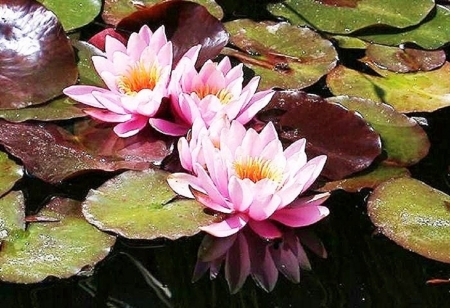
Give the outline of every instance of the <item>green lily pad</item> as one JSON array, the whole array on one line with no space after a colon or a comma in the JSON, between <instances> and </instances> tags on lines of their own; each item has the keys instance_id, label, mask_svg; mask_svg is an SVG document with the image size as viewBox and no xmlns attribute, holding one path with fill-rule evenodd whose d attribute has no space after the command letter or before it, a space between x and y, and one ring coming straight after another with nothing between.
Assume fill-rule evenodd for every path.
<instances>
[{"instance_id":1,"label":"green lily pad","mask_svg":"<svg viewBox=\"0 0 450 308\"><path fill-rule=\"evenodd\" d=\"M102 4L102 0L63 0L65 1L57 0L37 0L42 4L55 13L66 31L70 31L88 24L95 19L95 18L100 12Z\"/></svg>"},{"instance_id":2,"label":"green lily pad","mask_svg":"<svg viewBox=\"0 0 450 308\"><path fill-rule=\"evenodd\" d=\"M116 26L121 19L135 12L143 6L149 6L166 1L156 0L143 0L139 1L119 0L106 0L104 6L103 10L102 15L103 20L108 24ZM213 0L191 0L206 7L210 14L211 14L218 19L222 19L224 14L222 8Z\"/></svg>"},{"instance_id":3,"label":"green lily pad","mask_svg":"<svg viewBox=\"0 0 450 308\"><path fill-rule=\"evenodd\" d=\"M246 53L230 49L226 49L223 53L237 58L261 77L259 88L264 89L275 87L286 89L301 89L313 84L335 67L337 59L337 53L330 41L324 39L317 33L308 28L299 28L286 23L260 22L244 19L225 23L226 29L231 33L230 42L241 50L245 51Z\"/></svg>"},{"instance_id":4,"label":"green lily pad","mask_svg":"<svg viewBox=\"0 0 450 308\"><path fill-rule=\"evenodd\" d=\"M375 225L386 236L405 248L411 250L428 258L444 262L450 263L450 196L429 186L422 182L411 178L400 178L384 183L377 187L369 198L367 207L370 218Z\"/></svg>"},{"instance_id":5,"label":"green lily pad","mask_svg":"<svg viewBox=\"0 0 450 308\"><path fill-rule=\"evenodd\" d=\"M356 97L341 96L337 97L332 97L327 99L328 102L341 104L350 110L358 111L381 136L383 147L387 154L387 162L400 166L407 166L412 165L418 162L427 155L430 147L430 143L426 133L414 120L394 110L391 106L381 103Z\"/></svg>"},{"instance_id":6,"label":"green lily pad","mask_svg":"<svg viewBox=\"0 0 450 308\"><path fill-rule=\"evenodd\" d=\"M77 50L78 61L77 65L79 74L79 83L87 85L103 87L107 87L95 69L92 60L92 56L101 55L105 55L102 51L94 46L88 43L83 41L73 40L72 44Z\"/></svg>"},{"instance_id":7,"label":"green lily pad","mask_svg":"<svg viewBox=\"0 0 450 308\"><path fill-rule=\"evenodd\" d=\"M174 239L184 236L190 236L199 232L199 227L213 223L215 216L204 214L202 205L194 200L173 200L178 195L170 189L166 179L169 173L160 170L150 169L142 172L128 171L108 181L96 190L91 190L83 204L83 213L88 221L102 230L113 232L130 239L152 239L162 237Z\"/></svg>"},{"instance_id":8,"label":"green lily pad","mask_svg":"<svg viewBox=\"0 0 450 308\"><path fill-rule=\"evenodd\" d=\"M311 0L287 0L280 3L268 5L268 8L271 13L289 19L291 23L298 25L308 25L325 32L344 34L348 34L357 30L372 26L387 25L398 28L406 28L417 24L422 21L435 6L434 1L430 0L386 0L382 1L376 0L367 0L343 1L329 0L325 1Z\"/></svg>"},{"instance_id":9,"label":"green lily pad","mask_svg":"<svg viewBox=\"0 0 450 308\"><path fill-rule=\"evenodd\" d=\"M12 191L6 195L0 198L0 242L6 239L10 239L17 235L21 231L25 230L25 211L24 198L21 192Z\"/></svg>"},{"instance_id":10,"label":"green lily pad","mask_svg":"<svg viewBox=\"0 0 450 308\"><path fill-rule=\"evenodd\" d=\"M15 162L9 159L7 154L3 152L0 152L0 175L1 173L0 182L0 196L1 196L10 190L14 185L16 181L23 177L23 168L15 163Z\"/></svg>"},{"instance_id":11,"label":"green lily pad","mask_svg":"<svg viewBox=\"0 0 450 308\"><path fill-rule=\"evenodd\" d=\"M65 278L85 272L106 256L115 242L115 237L109 235L98 230L83 219L80 212L80 202L72 200L57 198L49 203L46 208L41 211L40 215L59 219L59 222L48 222L30 223L26 231L12 239L8 239L2 243L0 254L0 280L17 283L37 283L49 277Z\"/></svg>"},{"instance_id":12,"label":"green lily pad","mask_svg":"<svg viewBox=\"0 0 450 308\"><path fill-rule=\"evenodd\" d=\"M366 49L369 44L367 42L355 37L340 35L325 35L328 39L336 41L336 42L340 48L349 49Z\"/></svg>"},{"instance_id":13,"label":"green lily pad","mask_svg":"<svg viewBox=\"0 0 450 308\"><path fill-rule=\"evenodd\" d=\"M327 182L326 184L320 187L317 191L325 192L329 192L340 189L349 192L358 192L365 188L369 188L373 189L382 183L395 178L410 176L410 173L407 168L401 167L382 165L378 165L375 169L361 173L352 177L336 181Z\"/></svg>"},{"instance_id":14,"label":"green lily pad","mask_svg":"<svg viewBox=\"0 0 450 308\"><path fill-rule=\"evenodd\" d=\"M424 22L416 26L404 30L384 31L378 31L370 34L358 35L359 38L370 42L375 43L395 46L406 43L414 43L426 49L437 49L447 44L450 40L450 31L447 30L450 28L450 9L437 5L436 13ZM408 6L408 10L404 11L408 11L411 6Z\"/></svg>"},{"instance_id":15,"label":"green lily pad","mask_svg":"<svg viewBox=\"0 0 450 308\"><path fill-rule=\"evenodd\" d=\"M383 69L387 69L394 72L405 73L419 71L429 71L437 68L443 65L446 61L446 55L444 50L435 50L431 51L409 48L403 48L380 45L374 44L370 44L366 50L366 55L371 62Z\"/></svg>"},{"instance_id":16,"label":"green lily pad","mask_svg":"<svg viewBox=\"0 0 450 308\"><path fill-rule=\"evenodd\" d=\"M356 96L369 99L380 102L385 102L392 106L399 112L430 112L445 107L450 106L450 63L446 62L441 68L431 71L402 74L380 69L375 65L368 63L371 68L382 76L377 76L366 74L353 70L341 65L337 67L327 75L327 84L334 95L341 95Z\"/></svg>"},{"instance_id":17,"label":"green lily pad","mask_svg":"<svg viewBox=\"0 0 450 308\"><path fill-rule=\"evenodd\" d=\"M0 110L0 117L10 122L23 122L29 120L48 121L63 120L84 117L87 115L78 106L77 108L75 103L67 97L63 96L50 101L50 102L40 105L19 109L14 109Z\"/></svg>"}]
</instances>

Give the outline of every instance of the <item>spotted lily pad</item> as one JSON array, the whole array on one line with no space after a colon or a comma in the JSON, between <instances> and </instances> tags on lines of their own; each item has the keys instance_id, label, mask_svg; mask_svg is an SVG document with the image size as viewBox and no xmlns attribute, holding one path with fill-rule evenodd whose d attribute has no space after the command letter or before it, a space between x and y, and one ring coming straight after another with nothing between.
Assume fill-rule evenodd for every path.
<instances>
[{"instance_id":1,"label":"spotted lily pad","mask_svg":"<svg viewBox=\"0 0 450 308\"><path fill-rule=\"evenodd\" d=\"M14 239L20 232L25 230L25 212L24 197L21 192L12 191L6 195L0 198L0 242L7 239Z\"/></svg>"},{"instance_id":2,"label":"spotted lily pad","mask_svg":"<svg viewBox=\"0 0 450 308\"><path fill-rule=\"evenodd\" d=\"M62 90L76 82L78 74L72 47L56 16L50 11L34 0L8 0L0 2L0 16L2 17L0 31L0 109L9 109L20 108L43 103L62 94Z\"/></svg>"},{"instance_id":3,"label":"spotted lily pad","mask_svg":"<svg viewBox=\"0 0 450 308\"><path fill-rule=\"evenodd\" d=\"M23 168L10 159L9 159L7 154L3 152L0 152L0 175L1 173L0 182L0 196L1 196L10 190L14 185L16 181L23 177Z\"/></svg>"},{"instance_id":4,"label":"spotted lily pad","mask_svg":"<svg viewBox=\"0 0 450 308\"><path fill-rule=\"evenodd\" d=\"M369 198L367 207L370 218L377 228L386 236L405 248L413 251L429 258L444 262L450 263L450 197L442 192L432 188L424 183L411 178L399 178L385 183L377 187Z\"/></svg>"},{"instance_id":5,"label":"spotted lily pad","mask_svg":"<svg viewBox=\"0 0 450 308\"><path fill-rule=\"evenodd\" d=\"M108 181L98 189L90 191L83 205L83 213L88 221L102 230L116 233L124 237L134 239L152 239L162 237L174 239L184 236L190 236L199 232L199 227L212 223L215 218L203 212L204 207L195 200L174 200L177 196L168 185L166 180L169 173L160 170L151 169L142 172L128 171Z\"/></svg>"},{"instance_id":6,"label":"spotted lily pad","mask_svg":"<svg viewBox=\"0 0 450 308\"><path fill-rule=\"evenodd\" d=\"M367 63L379 76L372 75L353 70L341 65L337 67L327 75L327 84L331 91L336 95L341 95L356 96L369 99L380 102L385 102L392 106L399 112L430 112L445 107L450 106L450 94L448 89L450 88L450 63L446 62L441 68L431 71L402 74L396 73L381 69L371 63Z\"/></svg>"},{"instance_id":7,"label":"spotted lily pad","mask_svg":"<svg viewBox=\"0 0 450 308\"><path fill-rule=\"evenodd\" d=\"M95 19L95 18L100 12L102 4L102 0L63 0L65 1L57 0L37 0L51 10L57 15L63 26L66 31L69 31L86 25Z\"/></svg>"},{"instance_id":8,"label":"spotted lily pad","mask_svg":"<svg viewBox=\"0 0 450 308\"><path fill-rule=\"evenodd\" d=\"M430 143L424 130L420 127L416 121L394 110L391 106L381 103L361 98L344 96L327 98L328 102L338 103L351 110L359 112L381 136L383 147L387 154L387 162L400 166L407 166L412 165L418 162L428 154Z\"/></svg>"},{"instance_id":9,"label":"spotted lily pad","mask_svg":"<svg viewBox=\"0 0 450 308\"><path fill-rule=\"evenodd\" d=\"M292 23L298 25L309 25L319 30L332 33L347 34L367 27L374 26L387 25L398 28L406 28L417 24L423 20L435 5L433 0L386 0L382 1L376 0L329 0L325 1L311 0L287 0L280 3L272 4L268 6L270 12L274 14L288 19Z\"/></svg>"},{"instance_id":10,"label":"spotted lily pad","mask_svg":"<svg viewBox=\"0 0 450 308\"><path fill-rule=\"evenodd\" d=\"M66 278L84 272L92 267L106 256L115 242L115 237L102 232L84 220L80 212L80 202L68 199L55 198L39 213L43 216L57 218L58 222L48 222L30 223L26 231L13 238L9 238L2 243L0 254L0 280L17 283L36 283L50 277Z\"/></svg>"},{"instance_id":11,"label":"spotted lily pad","mask_svg":"<svg viewBox=\"0 0 450 308\"><path fill-rule=\"evenodd\" d=\"M325 192L329 192L340 189L349 192L358 192L365 188L369 188L373 189L382 183L395 178L410 176L410 172L406 168L402 167L391 166L385 165L378 165L376 168L367 172L365 171L360 174L341 180L328 182L324 185L317 189L317 191Z\"/></svg>"},{"instance_id":12,"label":"spotted lily pad","mask_svg":"<svg viewBox=\"0 0 450 308\"><path fill-rule=\"evenodd\" d=\"M330 41L324 39L317 33L308 28L299 28L286 23L262 22L255 22L248 19L226 22L226 27L230 34L230 42L244 52L229 49L224 51L223 53L237 58L261 77L259 88L264 89L275 87L286 89L299 89L312 85L331 70L336 65L337 53Z\"/></svg>"},{"instance_id":13,"label":"spotted lily pad","mask_svg":"<svg viewBox=\"0 0 450 308\"><path fill-rule=\"evenodd\" d=\"M120 0L106 0L104 6L102 17L105 22L112 25L117 25L120 20L125 17L132 13L137 11L145 6L149 6L165 1L157 0L144 0L140 1ZM220 20L223 16L223 11L221 7L213 0L193 0L193 1L206 7L211 14Z\"/></svg>"}]
</instances>

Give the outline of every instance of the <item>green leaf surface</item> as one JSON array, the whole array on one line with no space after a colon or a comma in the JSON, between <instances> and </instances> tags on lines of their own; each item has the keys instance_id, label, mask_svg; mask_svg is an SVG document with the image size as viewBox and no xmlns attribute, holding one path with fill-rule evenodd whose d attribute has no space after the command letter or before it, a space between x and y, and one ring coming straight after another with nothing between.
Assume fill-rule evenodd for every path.
<instances>
[{"instance_id":1,"label":"green leaf surface","mask_svg":"<svg viewBox=\"0 0 450 308\"><path fill-rule=\"evenodd\" d=\"M23 177L23 168L10 159L9 159L7 154L3 152L0 152L0 196L1 196L10 190L14 185L16 181Z\"/></svg>"},{"instance_id":2,"label":"green leaf surface","mask_svg":"<svg viewBox=\"0 0 450 308\"><path fill-rule=\"evenodd\" d=\"M340 48L349 49L366 49L369 44L369 43L358 38L353 37L349 36L339 35L326 35L327 39L334 40Z\"/></svg>"},{"instance_id":3,"label":"green leaf surface","mask_svg":"<svg viewBox=\"0 0 450 308\"><path fill-rule=\"evenodd\" d=\"M0 242L6 239L10 240L17 236L21 231L25 230L25 210L24 197L21 192L12 191L6 195L0 198Z\"/></svg>"},{"instance_id":4,"label":"green leaf surface","mask_svg":"<svg viewBox=\"0 0 450 308\"><path fill-rule=\"evenodd\" d=\"M407 166L412 165L418 162L428 154L430 143L424 130L420 127L416 121L396 111L390 105L356 97L340 96L328 98L327 101L333 103L338 103L351 110L359 112L372 127L380 134L383 147L387 154L387 162L400 166Z\"/></svg>"},{"instance_id":5,"label":"green leaf surface","mask_svg":"<svg viewBox=\"0 0 450 308\"><path fill-rule=\"evenodd\" d=\"M120 20L125 17L139 10L143 6L150 6L158 3L165 2L160 0L144 0L140 1L118 0L106 0L104 6L102 17L105 22L112 25L117 25ZM214 16L219 19L223 19L223 11L221 7L213 0L191 0L206 7L209 12Z\"/></svg>"},{"instance_id":6,"label":"green leaf surface","mask_svg":"<svg viewBox=\"0 0 450 308\"><path fill-rule=\"evenodd\" d=\"M368 212L371 220L383 234L405 248L413 251L426 257L443 262L450 263L450 196L429 186L422 182L411 178L399 178L382 184L375 189L368 201Z\"/></svg>"},{"instance_id":7,"label":"green leaf surface","mask_svg":"<svg viewBox=\"0 0 450 308\"><path fill-rule=\"evenodd\" d=\"M30 223L27 230L22 235L3 242L0 254L0 280L17 283L37 283L48 277L66 278L87 271L107 255L115 242L115 237L109 235L98 230L83 219L80 213L80 202L72 200L58 198L53 200L39 214L43 216L57 218L59 222L48 222Z\"/></svg>"},{"instance_id":8,"label":"green leaf surface","mask_svg":"<svg viewBox=\"0 0 450 308\"><path fill-rule=\"evenodd\" d=\"M47 103L35 106L19 109L14 109L0 110L0 117L10 122L23 122L28 120L49 121L63 120L83 117L87 116L73 101L66 97L63 96L52 100Z\"/></svg>"},{"instance_id":9,"label":"green leaf surface","mask_svg":"<svg viewBox=\"0 0 450 308\"><path fill-rule=\"evenodd\" d=\"M410 175L408 169L401 167L390 166L384 165L378 165L375 169L361 173L352 177L336 181L328 182L317 190L323 192L329 192L340 189L349 192L358 192L365 188L369 188L373 189L382 183L392 179L401 177L405 177Z\"/></svg>"},{"instance_id":10,"label":"green leaf surface","mask_svg":"<svg viewBox=\"0 0 450 308\"><path fill-rule=\"evenodd\" d=\"M414 43L425 49L436 49L441 47L450 42L450 31L447 30L450 28L450 9L437 5L436 13L431 16L424 22L416 26L404 30L384 31L373 31L373 33L362 35L358 35L359 38L373 43L398 46L398 45L406 43Z\"/></svg>"},{"instance_id":11,"label":"green leaf surface","mask_svg":"<svg viewBox=\"0 0 450 308\"><path fill-rule=\"evenodd\" d=\"M307 28L300 28L284 23L262 22L255 22L247 19L228 22L224 25L231 35L230 42L244 52L227 49L224 53L237 58L261 77L259 88L264 89L275 87L286 89L300 89L313 84L335 67L337 59L337 53L330 41L324 39L317 33Z\"/></svg>"},{"instance_id":12,"label":"green leaf surface","mask_svg":"<svg viewBox=\"0 0 450 308\"><path fill-rule=\"evenodd\" d=\"M77 50L78 61L77 65L79 74L79 84L103 87L106 88L106 86L101 78L95 69L92 60L92 56L101 55L105 55L102 51L94 46L88 43L83 41L73 40L72 44Z\"/></svg>"},{"instance_id":13,"label":"green leaf surface","mask_svg":"<svg viewBox=\"0 0 450 308\"><path fill-rule=\"evenodd\" d=\"M162 237L174 239L184 236L190 236L199 232L199 227L212 223L215 217L204 213L202 205L194 200L173 200L176 196L167 183L167 177L169 173L159 170L150 169L142 172L136 172L128 171L108 181L98 189L90 191L83 205L83 213L88 221L102 230L113 232L130 239L152 239Z\"/></svg>"},{"instance_id":14,"label":"green leaf surface","mask_svg":"<svg viewBox=\"0 0 450 308\"><path fill-rule=\"evenodd\" d=\"M102 1L100 0L37 0L41 3L56 14L63 26L65 31L70 31L88 24L95 19L95 18L100 12L102 5Z\"/></svg>"},{"instance_id":15,"label":"green leaf surface","mask_svg":"<svg viewBox=\"0 0 450 308\"><path fill-rule=\"evenodd\" d=\"M430 112L445 107L450 106L450 63L446 62L441 68L431 71L402 74L380 69L374 65L369 63L370 68L382 76L376 76L363 73L346 67L341 65L337 67L327 75L327 84L334 95L342 95L355 96L369 99L380 102L384 102L392 106L399 112Z\"/></svg>"},{"instance_id":16,"label":"green leaf surface","mask_svg":"<svg viewBox=\"0 0 450 308\"><path fill-rule=\"evenodd\" d=\"M268 8L271 13L288 19L292 23L296 25L308 25L319 30L332 33L347 34L367 27L374 26L387 25L398 28L403 28L415 25L422 21L433 8L435 5L433 0L365 0L343 1L329 0L325 1L309 0L287 0L280 3L268 5Z\"/></svg>"}]
</instances>

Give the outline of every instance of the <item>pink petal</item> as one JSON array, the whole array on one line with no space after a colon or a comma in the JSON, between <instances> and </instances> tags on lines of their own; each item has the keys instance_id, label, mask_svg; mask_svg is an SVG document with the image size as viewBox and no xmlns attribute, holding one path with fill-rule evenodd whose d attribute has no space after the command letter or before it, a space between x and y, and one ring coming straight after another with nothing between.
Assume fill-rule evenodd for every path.
<instances>
[{"instance_id":1,"label":"pink petal","mask_svg":"<svg viewBox=\"0 0 450 308\"><path fill-rule=\"evenodd\" d=\"M203 189L209 196L215 202L225 207L228 207L228 204L225 198L219 191L216 185L208 174L198 162L194 166L194 171L197 175L198 180L201 185Z\"/></svg>"},{"instance_id":2,"label":"pink petal","mask_svg":"<svg viewBox=\"0 0 450 308\"><path fill-rule=\"evenodd\" d=\"M253 220L260 221L264 220L271 216L276 210L280 204L281 199L278 195L260 196L256 195L254 198L252 203L249 208L248 214Z\"/></svg>"},{"instance_id":3,"label":"pink petal","mask_svg":"<svg viewBox=\"0 0 450 308\"><path fill-rule=\"evenodd\" d=\"M165 28L166 27L162 26L155 31L151 37L149 44L150 49L155 50L160 50L167 42L167 40L165 32Z\"/></svg>"},{"instance_id":4,"label":"pink petal","mask_svg":"<svg viewBox=\"0 0 450 308\"><path fill-rule=\"evenodd\" d=\"M271 222L267 220L261 221L250 220L248 224L254 232L263 238L270 239L280 238L282 236L282 232Z\"/></svg>"},{"instance_id":5,"label":"pink petal","mask_svg":"<svg viewBox=\"0 0 450 308\"><path fill-rule=\"evenodd\" d=\"M131 119L131 115L127 114L119 114L102 109L98 109L88 108L83 110L85 111L84 112L94 118L100 120L104 122L113 123L120 123L125 122Z\"/></svg>"},{"instance_id":6,"label":"pink petal","mask_svg":"<svg viewBox=\"0 0 450 308\"><path fill-rule=\"evenodd\" d=\"M123 109L121 105L120 96L117 95L111 92L104 92L104 93L96 91L93 91L92 94L97 101L105 108L112 112L119 114L125 114L129 113L127 112Z\"/></svg>"},{"instance_id":7,"label":"pink petal","mask_svg":"<svg viewBox=\"0 0 450 308\"><path fill-rule=\"evenodd\" d=\"M113 63L108 59L102 56L94 56L90 59L92 59L92 62L98 74L100 75L104 72L107 71L114 74L116 73L115 70Z\"/></svg>"},{"instance_id":8,"label":"pink petal","mask_svg":"<svg viewBox=\"0 0 450 308\"><path fill-rule=\"evenodd\" d=\"M228 283L231 295L235 293L242 287L251 271L251 263L249 253L249 246L243 232L240 232L236 240L226 255L225 264L225 277Z\"/></svg>"},{"instance_id":9,"label":"pink petal","mask_svg":"<svg viewBox=\"0 0 450 308\"><path fill-rule=\"evenodd\" d=\"M249 122L254 116L266 106L267 106L270 101L275 93L274 91L270 90L266 91L262 92L256 93L250 102L245 106L243 111L236 118L236 120L243 124L245 124Z\"/></svg>"},{"instance_id":10,"label":"pink petal","mask_svg":"<svg viewBox=\"0 0 450 308\"><path fill-rule=\"evenodd\" d=\"M330 197L330 193L326 192L326 193L317 194L305 197L300 198L294 201L290 204L289 203L289 207L306 206L316 206L320 205L324 202Z\"/></svg>"},{"instance_id":11,"label":"pink petal","mask_svg":"<svg viewBox=\"0 0 450 308\"><path fill-rule=\"evenodd\" d=\"M298 173L302 173L304 168L305 169L311 167L309 166L313 167L313 171L307 171L310 172L310 176L308 180L304 183L304 188L303 186L302 192L306 191L313 183L317 178L320 174L326 162L327 157L325 155L321 155L316 157L315 157L309 161L307 163Z\"/></svg>"},{"instance_id":12,"label":"pink petal","mask_svg":"<svg viewBox=\"0 0 450 308\"><path fill-rule=\"evenodd\" d=\"M145 117L139 116L134 116L133 118L126 122L121 123L115 126L113 130L119 137L123 137L123 138L135 135L147 125L148 121L149 120Z\"/></svg>"},{"instance_id":13,"label":"pink petal","mask_svg":"<svg viewBox=\"0 0 450 308\"><path fill-rule=\"evenodd\" d=\"M250 192L250 188L246 185L245 181L243 181L234 176L229 179L229 195L232 203L235 210L241 212L245 212L253 201L253 196Z\"/></svg>"},{"instance_id":14,"label":"pink petal","mask_svg":"<svg viewBox=\"0 0 450 308\"><path fill-rule=\"evenodd\" d=\"M207 207L218 212L224 213L227 214L232 213L232 210L223 206L222 205L217 203L213 200L206 194L191 188L192 195L194 196L196 200L206 207Z\"/></svg>"},{"instance_id":15,"label":"pink petal","mask_svg":"<svg viewBox=\"0 0 450 308\"><path fill-rule=\"evenodd\" d=\"M236 233L244 227L247 223L249 219L246 215L242 214L237 214L228 218L223 221L218 223L214 223L208 226L198 228L214 236L219 237L226 237Z\"/></svg>"},{"instance_id":16,"label":"pink petal","mask_svg":"<svg viewBox=\"0 0 450 308\"><path fill-rule=\"evenodd\" d=\"M207 234L203 239L200 246L198 253L198 259L204 262L208 262L213 261L224 256L234 243L238 235L239 234L234 234L228 237L214 237Z\"/></svg>"},{"instance_id":17,"label":"pink petal","mask_svg":"<svg viewBox=\"0 0 450 308\"><path fill-rule=\"evenodd\" d=\"M193 199L194 195L192 194L191 187L197 191L201 191L202 190L199 184L198 180L195 176L185 173L174 173L168 176L167 181L170 187L178 194L185 197Z\"/></svg>"},{"instance_id":18,"label":"pink petal","mask_svg":"<svg viewBox=\"0 0 450 308\"><path fill-rule=\"evenodd\" d=\"M123 44L118 40L110 36L106 36L105 41L105 51L108 59L113 59L113 54L116 52L126 53L126 48L124 44Z\"/></svg>"},{"instance_id":19,"label":"pink petal","mask_svg":"<svg viewBox=\"0 0 450 308\"><path fill-rule=\"evenodd\" d=\"M287 226L294 227L302 227L310 225L315 223L319 221L325 217L329 214L328 208L320 206L302 206L298 207L287 207L283 209L277 211L269 218L279 222Z\"/></svg>"},{"instance_id":20,"label":"pink petal","mask_svg":"<svg viewBox=\"0 0 450 308\"><path fill-rule=\"evenodd\" d=\"M100 93L105 93L109 92L109 90L93 86L77 85L63 89L63 93L69 97L74 100L93 107L100 108L104 108L104 106L100 103L98 101L92 94L93 91L102 92Z\"/></svg>"},{"instance_id":21,"label":"pink petal","mask_svg":"<svg viewBox=\"0 0 450 308\"><path fill-rule=\"evenodd\" d=\"M138 33L132 33L129 38L127 45L127 52L128 54L133 60L138 61L140 60L140 56L143 51L147 46L147 44L141 37Z\"/></svg>"}]
</instances>

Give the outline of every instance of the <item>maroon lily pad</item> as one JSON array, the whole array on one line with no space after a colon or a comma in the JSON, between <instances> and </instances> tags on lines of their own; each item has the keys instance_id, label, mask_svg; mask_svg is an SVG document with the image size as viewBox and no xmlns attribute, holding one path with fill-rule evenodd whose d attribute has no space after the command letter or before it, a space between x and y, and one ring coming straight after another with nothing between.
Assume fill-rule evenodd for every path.
<instances>
[{"instance_id":1,"label":"maroon lily pad","mask_svg":"<svg viewBox=\"0 0 450 308\"><path fill-rule=\"evenodd\" d=\"M61 94L64 88L73 84L77 81L77 68L72 47L60 23L55 15L39 3L33 0L7 0L0 3L0 14L2 18L0 30L0 89L0 109L22 108L28 106L43 103Z\"/></svg>"},{"instance_id":2,"label":"maroon lily pad","mask_svg":"<svg viewBox=\"0 0 450 308\"><path fill-rule=\"evenodd\" d=\"M328 103L319 96L299 91L278 91L267 108L281 109L286 112L278 118L279 123L282 128L281 137L292 142L305 137L307 141L306 151L309 157L325 154L328 158L322 174L329 179L335 180L343 178L368 167L381 152L381 141L379 136L360 115L341 106Z\"/></svg>"},{"instance_id":3,"label":"maroon lily pad","mask_svg":"<svg viewBox=\"0 0 450 308\"><path fill-rule=\"evenodd\" d=\"M381 68L385 68L392 71L402 73L420 71L427 71L435 69L443 65L446 60L446 55L444 50L424 50L409 48L403 48L371 44L366 50L367 57L375 64Z\"/></svg>"},{"instance_id":4,"label":"maroon lily pad","mask_svg":"<svg viewBox=\"0 0 450 308\"><path fill-rule=\"evenodd\" d=\"M203 64L206 60L215 58L228 42L228 35L222 24L219 20L209 13L205 7L196 3L187 1L176 1L169 1L154 5L150 7L146 7L136 12L121 20L117 25L117 29L126 31L137 32L143 25L147 24L152 30L156 30L159 26L164 25L168 38L173 42L174 52L174 63L176 63L188 49L198 44L202 45L198 61L199 65Z\"/></svg>"},{"instance_id":5,"label":"maroon lily pad","mask_svg":"<svg viewBox=\"0 0 450 308\"><path fill-rule=\"evenodd\" d=\"M53 124L19 123L11 123L4 121L0 121L0 142L10 154L20 159L28 171L35 176L45 181L52 183L56 183L67 178L89 170L95 170L114 171L122 169L143 170L149 167L150 163L146 162L120 159L116 156L101 156L91 152L75 137L63 129Z\"/></svg>"}]
</instances>

